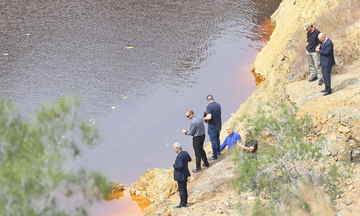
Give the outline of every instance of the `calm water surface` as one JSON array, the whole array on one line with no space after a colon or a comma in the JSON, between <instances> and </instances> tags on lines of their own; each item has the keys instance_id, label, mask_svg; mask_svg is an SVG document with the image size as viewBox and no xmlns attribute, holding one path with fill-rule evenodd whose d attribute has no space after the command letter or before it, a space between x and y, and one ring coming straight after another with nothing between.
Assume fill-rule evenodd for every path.
<instances>
[{"instance_id":1,"label":"calm water surface","mask_svg":"<svg viewBox=\"0 0 360 216\"><path fill-rule=\"evenodd\" d=\"M182 135L181 130L189 128L189 122L185 115L185 111L190 108L197 114L202 114L207 104L205 100L206 95L211 94L222 106L223 123L236 111L256 87L253 76L250 71L256 54L265 42L267 34L260 26L275 10L282 0L194 0L190 1L180 0L127 1L101 0L46 1L42 0L22 1L0 0L0 27L1 31L0 44L0 93L2 97L11 98L17 105L22 114L27 115L39 109L42 102L54 103L63 95L76 95L82 102L81 117L94 123L99 126L103 137L101 144L90 150L84 152L75 165L74 170L80 167L100 171L107 175L110 181L118 181L129 187L148 169L157 168L170 168L176 155L172 151L172 144L177 141L183 142L184 149L194 155L190 137ZM102 202L89 209L92 215L141 215L140 207L132 200L129 194L117 200Z\"/></svg>"}]
</instances>

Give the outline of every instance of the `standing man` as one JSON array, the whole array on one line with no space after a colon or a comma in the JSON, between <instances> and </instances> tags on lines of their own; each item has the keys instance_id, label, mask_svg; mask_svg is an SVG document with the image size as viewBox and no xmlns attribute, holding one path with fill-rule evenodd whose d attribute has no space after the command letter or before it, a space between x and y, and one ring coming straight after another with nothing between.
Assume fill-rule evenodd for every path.
<instances>
[{"instance_id":1,"label":"standing man","mask_svg":"<svg viewBox=\"0 0 360 216\"><path fill-rule=\"evenodd\" d=\"M203 148L203 146L205 138L205 130L204 123L202 117L195 115L194 114L193 110L190 109L186 111L186 117L190 119L190 129L188 130L183 129L182 131L185 135L189 135L193 136L193 147L195 152L196 162L196 169L192 170L193 174L201 171L201 159L203 160L204 164L205 167L209 167L209 162L208 162L206 154Z\"/></svg>"},{"instance_id":2,"label":"standing man","mask_svg":"<svg viewBox=\"0 0 360 216\"><path fill-rule=\"evenodd\" d=\"M307 81L312 82L318 80L318 85L322 85L324 81L321 69L320 61L320 57L319 53L315 50L319 43L320 45L321 43L318 38L319 33L321 32L315 28L311 22L310 24L310 22L306 24L304 28L307 32L307 41L306 52L306 56L308 63L311 77L312 78Z\"/></svg>"},{"instance_id":3,"label":"standing man","mask_svg":"<svg viewBox=\"0 0 360 216\"><path fill-rule=\"evenodd\" d=\"M237 133L233 131L232 126L231 127L230 125L226 127L226 132L227 130L228 135L225 139L223 143L220 147L220 153L227 145L229 150L231 148L239 141L240 143L241 141L241 136Z\"/></svg>"},{"instance_id":4,"label":"standing man","mask_svg":"<svg viewBox=\"0 0 360 216\"><path fill-rule=\"evenodd\" d=\"M189 155L186 151L182 151L182 147L181 143L177 142L173 144L173 151L178 154L177 155L175 162L173 165L174 169L174 180L178 182L178 189L180 196L180 204L175 208L185 208L187 205L188 196L187 187L187 179L190 175L190 173L188 169L188 162L191 161L191 157Z\"/></svg>"},{"instance_id":5,"label":"standing man","mask_svg":"<svg viewBox=\"0 0 360 216\"><path fill-rule=\"evenodd\" d=\"M213 150L212 157L208 159L210 160L217 160L217 159L220 154L220 137L219 139L221 128L221 108L220 104L216 103L212 95L208 95L206 98L208 105L206 108L206 112L207 114L203 119L205 122L208 121L208 135L209 135L212 146L212 152Z\"/></svg>"},{"instance_id":6,"label":"standing man","mask_svg":"<svg viewBox=\"0 0 360 216\"><path fill-rule=\"evenodd\" d=\"M331 88L331 71L332 65L336 64L335 63L333 51L333 45L332 41L329 38L328 39L324 33L320 33L318 37L318 38L322 44L323 45L319 44L316 48L316 52L320 53L320 61L322 69L322 71L325 83L325 89L320 92L324 93L323 96L324 96L328 95L332 93Z\"/></svg>"}]
</instances>

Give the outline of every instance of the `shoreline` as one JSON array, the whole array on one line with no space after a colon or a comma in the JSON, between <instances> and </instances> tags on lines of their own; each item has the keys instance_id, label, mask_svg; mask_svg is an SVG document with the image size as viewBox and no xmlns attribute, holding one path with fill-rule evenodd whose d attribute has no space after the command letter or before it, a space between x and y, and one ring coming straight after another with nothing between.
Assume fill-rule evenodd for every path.
<instances>
[{"instance_id":1,"label":"shoreline","mask_svg":"<svg viewBox=\"0 0 360 216\"><path fill-rule=\"evenodd\" d=\"M321 90L319 86L309 84L307 79L289 80L295 62L304 57L304 53L296 53L306 42L306 33L300 30L304 22L317 20L336 9L339 4L344 1L339 0L329 1L325 8L321 0L298 2L294 3L289 0L283 0L278 9L271 17L273 23L282 28L275 28L269 41L256 57L252 71L255 75L263 78L258 87L230 118L222 125L235 124L237 129L242 128L241 124L234 120L243 114L254 114L259 106L264 103L270 98L277 97L299 106L298 116L309 112L313 117L315 127L319 135L325 136L329 144L327 148L331 151L335 144L339 150L334 154L329 154L328 160L332 163L337 161L350 162L360 161L360 154L356 153L360 147L360 108L360 84L360 63L358 59L360 55L355 48L351 55L352 61L348 63L341 60L341 50L346 48L344 42L348 39L359 38L360 17L348 26L350 35L343 37L337 36L336 32L330 35L335 45L335 60L339 66L335 68L332 80L335 91L331 95L324 97L317 93ZM234 176L233 170L234 165L229 157L233 150L229 150L224 153L221 159L213 162L210 167L199 174L193 174L188 187L190 200L188 209L175 210L173 205L178 202L176 194L176 188L166 189L171 192L167 194L162 193L162 198L154 199L157 201L145 209L145 215L166 215L172 212L181 215L189 215L197 210L201 215L236 214L234 209L235 203L242 202L253 204L256 199L263 199L246 193L237 196L231 184L231 180ZM156 189L149 186L157 185L161 182L161 174L157 176L146 176L147 179L159 179L159 181L148 182L147 194ZM343 206L340 201L334 208L342 208L351 211L354 206L349 205ZM320 10L312 11L303 10L312 5ZM205 150L208 156L212 149L207 142ZM220 136L222 141L226 135L223 129ZM282 36L285 26L288 34ZM356 48L360 48L360 42L356 42ZM193 168L194 164L189 164L189 169ZM302 20L295 22L300 16ZM148 175L157 173L147 172ZM307 74L305 69L301 73ZM167 174L171 175L171 168ZM166 188L163 183L162 188ZM290 16L288 11L292 12Z\"/></svg>"}]
</instances>

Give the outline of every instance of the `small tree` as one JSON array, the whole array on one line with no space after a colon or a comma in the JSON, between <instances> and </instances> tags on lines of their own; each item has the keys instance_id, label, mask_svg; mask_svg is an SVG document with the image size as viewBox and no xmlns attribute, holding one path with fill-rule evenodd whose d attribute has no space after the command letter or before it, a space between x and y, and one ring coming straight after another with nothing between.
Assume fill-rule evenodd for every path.
<instances>
[{"instance_id":1,"label":"small tree","mask_svg":"<svg viewBox=\"0 0 360 216\"><path fill-rule=\"evenodd\" d=\"M234 162L239 165L237 171L237 176L234 180L234 185L239 193L251 189L258 195L263 194L271 199L266 205L266 209L270 209L274 216L279 209L282 215L286 212L290 214L288 206L295 200L299 208L306 210L310 210L308 204L303 197L301 192L298 187L303 184L311 184L315 191L319 191L324 188L333 199L337 195L337 189L335 183L337 181L338 173L335 165L329 168L318 166L314 166L317 161L326 159L322 156L319 141L310 141L309 137L314 135L312 122L309 115L305 115L301 117L296 116L297 108L291 105L287 105L283 102L276 103L271 103L259 110L255 116L245 115L238 120L245 122L245 128L251 128L255 137L260 137L264 140L262 150L258 154L258 159L253 159L239 150L235 152ZM259 212L259 202L255 207Z\"/></svg>"},{"instance_id":2,"label":"small tree","mask_svg":"<svg viewBox=\"0 0 360 216\"><path fill-rule=\"evenodd\" d=\"M60 98L60 102L52 106L43 105L37 114L28 119L23 118L15 112L11 102L3 99L0 102L0 209L1 215L64 215L68 214L75 215L86 215L85 206L98 198L101 198L101 186L105 184L105 177L98 173L87 174L85 170L74 171L72 167L73 162L85 147L94 145L98 138L98 131L95 127L89 126L84 122L78 122L76 108L79 102L72 97ZM65 211L57 208L57 197L62 196L70 197L76 194L83 194L84 202L72 210Z\"/></svg>"}]
</instances>

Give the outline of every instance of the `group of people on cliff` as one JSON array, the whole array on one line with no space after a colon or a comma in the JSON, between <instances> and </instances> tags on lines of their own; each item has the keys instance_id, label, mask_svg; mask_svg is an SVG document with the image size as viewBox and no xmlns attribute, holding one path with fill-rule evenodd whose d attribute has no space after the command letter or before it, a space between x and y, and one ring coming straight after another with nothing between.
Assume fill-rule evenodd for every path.
<instances>
[{"instance_id":1,"label":"group of people on cliff","mask_svg":"<svg viewBox=\"0 0 360 216\"><path fill-rule=\"evenodd\" d=\"M256 153L258 148L258 144L257 140L253 138L251 130L247 130L245 136L246 134L247 139L244 145L243 143L240 134L236 133L230 125L226 127L228 135L220 146L220 133L222 124L221 115L221 105L215 101L212 95L208 95L206 98L208 105L203 117L195 114L193 110L189 109L185 112L186 116L190 121L190 129L187 130L183 129L182 133L193 137L193 148L195 153L196 163L196 168L191 172L196 173L201 172L201 159L203 162L202 166L207 168L210 166L209 161L216 160L221 156L221 152L227 145L229 149L236 145L241 148L246 152L252 153L254 159L256 157ZM182 144L178 142L173 144L173 150L177 155L174 165L174 180L178 182L178 188L180 196L180 204L175 208L183 208L187 206L188 193L187 190L187 180L190 175L188 168L188 162L192 160L188 153L188 152L182 150ZM212 148L212 156L208 159L203 147L205 138L205 127L204 122L208 124L208 133Z\"/></svg>"},{"instance_id":2,"label":"group of people on cliff","mask_svg":"<svg viewBox=\"0 0 360 216\"><path fill-rule=\"evenodd\" d=\"M202 167L208 168L210 165L209 161L216 160L220 157L222 151L227 145L229 149L236 145L244 150L242 151L251 153L252 158L256 158L256 153L258 148L258 144L257 140L253 138L251 129L246 131L247 140L244 145L240 134L236 133L230 125L226 127L228 135L220 146L220 133L222 124L221 115L221 105L215 101L212 95L208 95L206 98L208 104L203 117L196 115L193 110L189 109L185 112L186 116L190 121L190 129L187 130L183 129L182 133L193 137L193 148L195 153L196 163L196 168L191 172L196 173L201 172L201 159L203 162ZM335 64L332 41L323 33L316 29L312 23L306 23L304 28L307 32L307 37L306 56L311 77L308 81L311 82L318 80L318 85L325 85L325 89L320 91L325 96L332 93L331 86L331 67ZM190 175L188 167L188 162L192 160L187 151L182 150L182 144L178 142L173 144L173 150L177 155L174 165L174 180L178 182L178 188L180 196L180 204L175 208L183 208L187 206L188 195L187 188L187 180ZM204 122L208 124L208 133L212 148L212 156L208 159L203 147L205 138L205 127Z\"/></svg>"},{"instance_id":3,"label":"group of people on cliff","mask_svg":"<svg viewBox=\"0 0 360 216\"><path fill-rule=\"evenodd\" d=\"M325 34L320 32L319 30L315 28L313 24L309 22L305 26L304 28L307 32L307 36L306 57L308 62L311 78L307 81L312 82L318 80L318 85L321 85L325 83L325 89L320 91L324 96L328 95L332 93L331 86L331 68L335 63L333 49L333 44L331 40L327 38Z\"/></svg>"}]
</instances>

